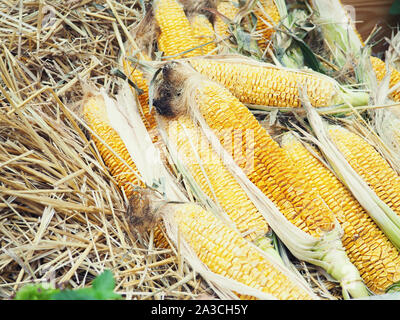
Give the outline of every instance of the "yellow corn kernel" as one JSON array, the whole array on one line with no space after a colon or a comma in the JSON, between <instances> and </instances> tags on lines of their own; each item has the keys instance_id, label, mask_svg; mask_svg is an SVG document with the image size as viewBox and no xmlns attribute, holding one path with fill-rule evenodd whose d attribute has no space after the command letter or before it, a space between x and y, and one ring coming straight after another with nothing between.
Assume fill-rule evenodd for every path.
<instances>
[{"instance_id":1,"label":"yellow corn kernel","mask_svg":"<svg viewBox=\"0 0 400 320\"><path fill-rule=\"evenodd\" d=\"M226 167L218 155L212 148L204 134L195 126L192 120L189 116L180 116L172 120L168 120L166 124L166 129L170 140L176 147L181 161L186 166L193 177L204 193L221 206L234 223L241 234L251 241L264 236L269 230L267 223L261 214L250 200L245 192Z\"/></svg>"},{"instance_id":2,"label":"yellow corn kernel","mask_svg":"<svg viewBox=\"0 0 400 320\"><path fill-rule=\"evenodd\" d=\"M357 268L366 285L376 294L382 294L391 285L400 280L400 255L398 251L383 233L369 215L353 196L349 190L338 180L334 174L297 139L291 134L286 134L282 140L282 146L288 153L292 160L296 162L302 169L307 179L312 182L313 186L321 197L334 213L344 231L342 241L350 260ZM319 153L310 146L309 147L317 154Z\"/></svg>"},{"instance_id":3,"label":"yellow corn kernel","mask_svg":"<svg viewBox=\"0 0 400 320\"><path fill-rule=\"evenodd\" d=\"M214 41L215 35L213 27L211 23L205 15L196 15L191 18L190 21L195 37L201 46L202 45L208 43L210 43L202 47L201 48L203 56L204 55L208 54L216 49L215 43L210 41Z\"/></svg>"},{"instance_id":4,"label":"yellow corn kernel","mask_svg":"<svg viewBox=\"0 0 400 320\"><path fill-rule=\"evenodd\" d=\"M196 102L205 120L235 161L243 170L251 181L275 204L291 223L306 232L317 237L334 228L334 220L333 213L323 202L304 176L301 171L291 160L286 153L271 137L247 108L226 89L210 81L203 81L196 91ZM228 135L239 134L238 144L234 144L232 150L231 145L235 139ZM253 155L252 163L244 154ZM246 137L247 132L252 133L252 137Z\"/></svg>"},{"instance_id":5,"label":"yellow corn kernel","mask_svg":"<svg viewBox=\"0 0 400 320\"><path fill-rule=\"evenodd\" d=\"M260 48L263 52L267 48L269 41L271 37L275 31L274 27L280 22L280 16L279 11L276 5L274 0L260 0L257 4L254 12L257 17L257 21L256 30L260 33L261 37L257 42Z\"/></svg>"},{"instance_id":6,"label":"yellow corn kernel","mask_svg":"<svg viewBox=\"0 0 400 320\"><path fill-rule=\"evenodd\" d=\"M161 30L161 33L158 40L159 49L167 56L191 57L203 55L202 54L201 48L193 49L199 46L199 42L195 37L192 29L182 6L175 0L157 0L155 4L155 18ZM185 53L184 52L188 50L192 50Z\"/></svg>"},{"instance_id":7,"label":"yellow corn kernel","mask_svg":"<svg viewBox=\"0 0 400 320\"><path fill-rule=\"evenodd\" d=\"M333 126L328 129L329 135L348 162L352 167L364 180L377 195L383 201L397 214L400 215L400 177L391 167L387 161L382 157L376 149L360 136L342 127L337 126Z\"/></svg>"},{"instance_id":8,"label":"yellow corn kernel","mask_svg":"<svg viewBox=\"0 0 400 320\"><path fill-rule=\"evenodd\" d=\"M333 105L336 92L333 82L317 75L298 72L270 67L261 67L243 63L226 62L209 59L193 59L189 62L196 70L210 79L221 84L231 91L233 95L239 99L242 103L275 107L300 107L301 103L299 92L299 87L307 85L307 93L312 105L316 107L321 107Z\"/></svg>"},{"instance_id":9,"label":"yellow corn kernel","mask_svg":"<svg viewBox=\"0 0 400 320\"><path fill-rule=\"evenodd\" d=\"M195 252L201 261L207 265L210 270L225 277L229 278L273 296L281 300L308 300L312 299L310 294L293 282L285 273L278 270L252 246L235 231L229 228L220 221L211 213L194 204L183 204L175 209L173 215L184 238ZM242 295L241 299L249 299L250 297Z\"/></svg>"},{"instance_id":10,"label":"yellow corn kernel","mask_svg":"<svg viewBox=\"0 0 400 320\"><path fill-rule=\"evenodd\" d=\"M371 62L376 75L378 81L382 81L385 76L387 72L387 70L385 62L380 59L376 57L371 56ZM392 67L391 71L389 87L391 88L395 86L396 84L400 83L400 72L393 68ZM400 102L400 89L394 91L391 95L391 97L394 101L399 102Z\"/></svg>"},{"instance_id":11,"label":"yellow corn kernel","mask_svg":"<svg viewBox=\"0 0 400 320\"><path fill-rule=\"evenodd\" d=\"M238 7L234 5L232 1L221 1L217 6L217 11L223 15L227 18L232 21L235 17L236 15L239 11ZM230 35L229 28L227 23L221 16L217 15L216 16L214 27L215 32L220 38L224 39Z\"/></svg>"}]
</instances>

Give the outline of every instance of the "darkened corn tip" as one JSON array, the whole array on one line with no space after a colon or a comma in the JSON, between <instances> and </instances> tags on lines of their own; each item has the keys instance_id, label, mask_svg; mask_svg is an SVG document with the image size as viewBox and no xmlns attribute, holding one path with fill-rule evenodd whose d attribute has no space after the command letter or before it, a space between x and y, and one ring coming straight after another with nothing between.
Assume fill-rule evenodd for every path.
<instances>
[{"instance_id":1,"label":"darkened corn tip","mask_svg":"<svg viewBox=\"0 0 400 320\"><path fill-rule=\"evenodd\" d=\"M153 87L152 90L153 94L152 101L152 105L158 114L164 117L171 119L185 113L187 108L183 97L185 89L186 82L191 75L197 72L191 68L189 64L185 62L171 61L161 66L155 73L151 82Z\"/></svg>"},{"instance_id":2,"label":"darkened corn tip","mask_svg":"<svg viewBox=\"0 0 400 320\"><path fill-rule=\"evenodd\" d=\"M162 209L166 206L168 202L161 197L156 191L149 189L137 188L136 190L129 199L127 210L127 215L129 227L132 231L136 231L140 233L146 232L156 227L161 218Z\"/></svg>"}]
</instances>

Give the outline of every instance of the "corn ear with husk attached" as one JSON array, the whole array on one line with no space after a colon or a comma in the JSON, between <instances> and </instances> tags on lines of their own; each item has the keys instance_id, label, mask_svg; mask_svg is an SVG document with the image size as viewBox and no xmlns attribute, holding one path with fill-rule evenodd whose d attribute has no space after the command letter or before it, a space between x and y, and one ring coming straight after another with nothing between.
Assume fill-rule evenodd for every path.
<instances>
[{"instance_id":1,"label":"corn ear with husk attached","mask_svg":"<svg viewBox=\"0 0 400 320\"><path fill-rule=\"evenodd\" d=\"M400 177L382 155L376 150L374 146L369 143L361 136L347 129L340 126L335 126L331 125L328 129L329 136L355 171L361 176L372 190L400 217Z\"/></svg>"},{"instance_id":2,"label":"corn ear with husk attached","mask_svg":"<svg viewBox=\"0 0 400 320\"><path fill-rule=\"evenodd\" d=\"M391 99L392 99L397 102L400 102L400 87L397 86L400 84L400 72L391 66L390 65L388 69L385 63L385 62L380 59L376 57L371 57L371 61L372 67L377 77L377 79L380 83L390 71L389 89L392 89L390 95Z\"/></svg>"},{"instance_id":3,"label":"corn ear with husk attached","mask_svg":"<svg viewBox=\"0 0 400 320\"><path fill-rule=\"evenodd\" d=\"M226 1L222 0L223 1L218 1L217 8L218 13L215 18L214 27L215 32L219 40L226 40L226 38L230 36L229 23L234 20L239 11L238 2L234 3L235 2L230 0Z\"/></svg>"},{"instance_id":4,"label":"corn ear with husk attached","mask_svg":"<svg viewBox=\"0 0 400 320\"><path fill-rule=\"evenodd\" d=\"M349 58L358 58L364 45L362 40L354 25L354 23L342 4L339 0L308 0L314 12L314 22L321 28L324 41L329 47L331 53L338 66L342 67L347 63Z\"/></svg>"},{"instance_id":5,"label":"corn ear with husk attached","mask_svg":"<svg viewBox=\"0 0 400 320\"><path fill-rule=\"evenodd\" d=\"M193 68L210 79L221 84L231 91L233 95L243 103L250 105L255 108L258 106L266 106L282 108L297 108L301 106L301 102L298 91L299 87L307 86L307 92L310 97L312 105L319 108L350 104L354 106L368 105L369 96L366 92L352 91L341 87L334 79L316 72L278 67L269 63L256 62L242 56L234 55L230 56L216 56L204 58L195 58L188 60Z\"/></svg>"},{"instance_id":6,"label":"corn ear with husk attached","mask_svg":"<svg viewBox=\"0 0 400 320\"><path fill-rule=\"evenodd\" d=\"M154 0L153 5L154 17L161 31L161 33L157 40L160 51L164 52L164 55L168 57L185 57L200 56L202 55L201 44L195 35L188 19L185 14L183 6L176 0Z\"/></svg>"},{"instance_id":7,"label":"corn ear with husk attached","mask_svg":"<svg viewBox=\"0 0 400 320\"><path fill-rule=\"evenodd\" d=\"M223 298L234 299L238 297L242 299L301 300L313 300L318 299L309 288L296 276L271 257L266 257L264 253L256 247L248 242L236 231L228 227L212 213L194 203L172 203L148 194L144 194L138 199L133 199L130 213L135 221L147 213L159 216L164 222L165 227L173 242L178 245L181 253L192 265L195 270L200 272L209 282L215 283L225 290ZM202 266L202 262L208 267ZM237 297L233 296L234 291Z\"/></svg>"},{"instance_id":8,"label":"corn ear with husk attached","mask_svg":"<svg viewBox=\"0 0 400 320\"><path fill-rule=\"evenodd\" d=\"M400 280L400 253L387 238L345 186L338 180L334 174L324 162L321 155L312 147L304 142L301 142L299 137L294 133L284 133L281 139L281 144L285 149L293 160L301 166L308 179L313 182L318 192L335 214L344 231L343 238L343 243L351 261L358 269L368 288L376 294L382 294L392 285Z\"/></svg>"},{"instance_id":9,"label":"corn ear with husk attached","mask_svg":"<svg viewBox=\"0 0 400 320\"><path fill-rule=\"evenodd\" d=\"M326 125L312 107L304 96L304 105L307 111L307 115L313 130L318 140L314 140L324 155L339 178L348 188L359 202L364 208L375 222L398 249L400 249L400 218L368 185L357 172L353 169L344 156L338 149L330 137L328 133Z\"/></svg>"},{"instance_id":10,"label":"corn ear with husk attached","mask_svg":"<svg viewBox=\"0 0 400 320\"><path fill-rule=\"evenodd\" d=\"M376 91L376 87L384 78L388 71L385 62L378 58L371 55L371 50L364 42L357 30L354 22L349 14L345 9L340 0L309 0L315 12L315 22L321 27L324 39L333 55L339 67L344 67L350 57L353 59L357 65L356 70L359 81L366 83L368 87ZM390 66L390 79L389 88L393 87L400 82L400 73L395 69ZM400 101L400 88L395 88L391 94L391 98L395 101ZM377 100L378 105L385 102ZM384 93L383 98L387 98Z\"/></svg>"},{"instance_id":11,"label":"corn ear with husk attached","mask_svg":"<svg viewBox=\"0 0 400 320\"><path fill-rule=\"evenodd\" d=\"M103 92L92 91L88 91L82 103L82 109L85 121L90 129L91 136L105 164L113 177L117 182L119 187L124 193L127 199L137 194L138 189L145 188L146 185L136 166L123 141L111 124L106 107L106 99L107 95ZM158 248L168 248L169 246L167 239L163 235L160 224L154 228L154 242Z\"/></svg>"},{"instance_id":12,"label":"corn ear with husk attached","mask_svg":"<svg viewBox=\"0 0 400 320\"><path fill-rule=\"evenodd\" d=\"M132 160L123 142L116 131L112 127L108 118L104 98L100 93L94 92L88 92L82 103L82 109L85 121L92 130L92 138L99 152L110 172L117 182L119 187L124 190L127 197L132 196L136 186L143 186L135 164Z\"/></svg>"},{"instance_id":13,"label":"corn ear with husk attached","mask_svg":"<svg viewBox=\"0 0 400 320\"><path fill-rule=\"evenodd\" d=\"M271 38L275 31L275 28L279 23L281 19L281 16L275 0L260 0L255 3L254 13L257 18L256 30L259 34L259 38L257 41L260 50L264 51L270 43Z\"/></svg>"},{"instance_id":14,"label":"corn ear with husk attached","mask_svg":"<svg viewBox=\"0 0 400 320\"><path fill-rule=\"evenodd\" d=\"M216 45L214 41L215 39L215 34L214 29L211 23L205 15L196 15L189 18L190 23L194 34L194 36L202 47L201 46L202 55L213 54L216 50Z\"/></svg>"},{"instance_id":15,"label":"corn ear with husk attached","mask_svg":"<svg viewBox=\"0 0 400 320\"><path fill-rule=\"evenodd\" d=\"M332 48L335 48L334 44L339 44L339 50L341 54L337 52L336 56L345 56L351 54L355 57L359 57L359 52L366 49L370 53L361 36L358 32L354 22L341 4L339 0L335 1L332 1L334 6L336 1L340 4L336 6L338 12L333 15L338 23L339 20L339 26L333 27L335 30L329 30L330 26L323 25L321 26L324 31L324 36L329 36L326 40ZM370 56L371 65L378 82L381 82L386 74L390 71L390 82L389 87L391 88L400 82L400 74L398 70L389 64L389 68L387 68L385 62L378 58L379 57ZM319 15L325 17L322 19L327 19L331 13L330 8L326 6L326 0L313 0L312 2L316 8ZM400 102L400 88L398 87L392 90L391 97L394 101ZM344 57L342 57L337 59L340 61L339 66L343 66ZM329 39L330 35L333 39ZM338 48L336 45L336 51Z\"/></svg>"},{"instance_id":16,"label":"corn ear with husk attached","mask_svg":"<svg viewBox=\"0 0 400 320\"><path fill-rule=\"evenodd\" d=\"M324 40L328 45L330 50L336 58L336 62L339 68L345 68L349 58L352 62L347 65L355 66L355 72L359 83L366 87L370 93L371 105L384 106L389 106L385 108L372 108L368 111L372 120L374 128L381 138L388 157L395 159L399 167L400 159L399 153L400 146L396 138L397 134L395 129L397 116L396 113L396 108L389 108L393 103L392 99L398 99L399 86L398 82L400 79L390 63L390 49L386 53L387 63L375 57L371 57L371 50L369 46L365 44L357 30L354 22L339 0L309 0L315 12L315 22L319 25L323 32Z\"/></svg>"}]
</instances>

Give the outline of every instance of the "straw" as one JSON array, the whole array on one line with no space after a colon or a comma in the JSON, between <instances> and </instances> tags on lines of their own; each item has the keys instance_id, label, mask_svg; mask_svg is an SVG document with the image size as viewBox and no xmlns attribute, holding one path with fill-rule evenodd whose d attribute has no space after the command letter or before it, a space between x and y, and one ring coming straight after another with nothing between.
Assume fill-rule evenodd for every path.
<instances>
[{"instance_id":1,"label":"straw","mask_svg":"<svg viewBox=\"0 0 400 320\"><path fill-rule=\"evenodd\" d=\"M128 26L135 26L144 14L139 1L128 0L121 4L115 1L39 1L0 1L0 299L8 299L26 283L50 281L55 284L73 288L88 286L98 274L108 268L113 272L116 282L116 291L128 299L192 299L198 296L215 296L204 281L195 275L184 259L178 258L174 248L155 248L150 234L140 235L131 233L125 216L127 200L105 166L87 131L75 121L69 110L80 115L80 102L85 94L87 86L106 87L112 95L118 91L118 83L109 72L117 66L117 59L122 43L129 40Z\"/></svg>"}]
</instances>

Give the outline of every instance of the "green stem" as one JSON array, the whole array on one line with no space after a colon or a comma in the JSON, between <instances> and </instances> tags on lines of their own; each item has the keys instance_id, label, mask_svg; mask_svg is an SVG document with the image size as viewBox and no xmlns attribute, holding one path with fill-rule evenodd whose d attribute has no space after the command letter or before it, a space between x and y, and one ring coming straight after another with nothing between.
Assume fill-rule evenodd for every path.
<instances>
[{"instance_id":1,"label":"green stem","mask_svg":"<svg viewBox=\"0 0 400 320\"><path fill-rule=\"evenodd\" d=\"M366 297L370 295L369 291L362 279L357 268L351 263L344 249L340 240L336 238L331 241L323 242L323 245L328 244L330 248L322 248L326 253L321 260L329 266L325 270L335 279L340 282L343 292L344 299L349 298L349 294L353 298L359 298Z\"/></svg>"},{"instance_id":2,"label":"green stem","mask_svg":"<svg viewBox=\"0 0 400 320\"><path fill-rule=\"evenodd\" d=\"M344 92L344 91L334 97L333 100L333 104L344 104L348 105L349 104L355 107L360 106L367 106L369 103L369 98L370 98L369 94L365 92L353 91L348 91Z\"/></svg>"}]
</instances>

